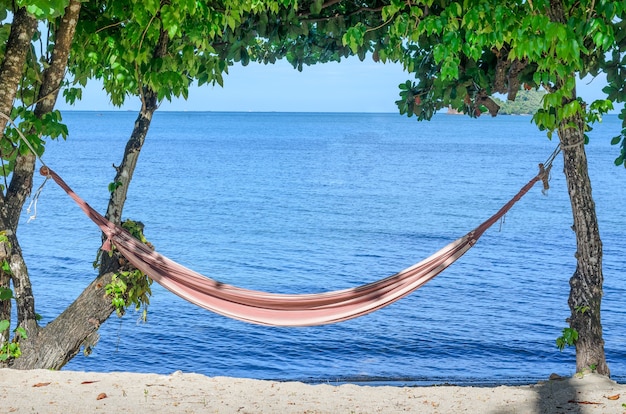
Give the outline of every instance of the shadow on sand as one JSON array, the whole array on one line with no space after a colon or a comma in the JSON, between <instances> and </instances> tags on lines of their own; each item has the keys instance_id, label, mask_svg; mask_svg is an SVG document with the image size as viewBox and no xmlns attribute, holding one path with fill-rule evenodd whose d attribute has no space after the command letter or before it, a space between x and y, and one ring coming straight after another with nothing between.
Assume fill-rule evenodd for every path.
<instances>
[{"instance_id":1,"label":"shadow on sand","mask_svg":"<svg viewBox=\"0 0 626 414\"><path fill-rule=\"evenodd\" d=\"M553 379L530 386L530 390L534 391L535 403L521 406L511 405L502 410L498 410L495 414L521 413L544 414L599 413L626 413L626 408L622 405L626 400L626 395L620 395L620 389L623 390L623 386L606 377L595 374L590 374L583 377L562 377Z\"/></svg>"}]
</instances>

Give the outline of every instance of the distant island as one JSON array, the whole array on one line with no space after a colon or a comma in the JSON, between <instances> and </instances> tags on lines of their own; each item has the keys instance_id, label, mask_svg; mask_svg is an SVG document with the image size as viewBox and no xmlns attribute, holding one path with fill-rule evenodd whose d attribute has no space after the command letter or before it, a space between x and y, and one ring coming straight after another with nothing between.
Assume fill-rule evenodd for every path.
<instances>
[{"instance_id":1,"label":"distant island","mask_svg":"<svg viewBox=\"0 0 626 414\"><path fill-rule=\"evenodd\" d=\"M500 106L499 114L506 115L534 115L538 109L542 107L542 99L545 94L545 91L528 90L520 90L517 95L515 101L503 101L493 96L494 101Z\"/></svg>"},{"instance_id":2,"label":"distant island","mask_svg":"<svg viewBox=\"0 0 626 414\"><path fill-rule=\"evenodd\" d=\"M517 95L515 101L504 101L496 97L491 97L500 107L498 114L503 115L534 115L539 108L543 105L541 101L546 91L526 90L521 89ZM464 113L458 111L451 107L449 107L447 113L451 115L458 115Z\"/></svg>"}]
</instances>

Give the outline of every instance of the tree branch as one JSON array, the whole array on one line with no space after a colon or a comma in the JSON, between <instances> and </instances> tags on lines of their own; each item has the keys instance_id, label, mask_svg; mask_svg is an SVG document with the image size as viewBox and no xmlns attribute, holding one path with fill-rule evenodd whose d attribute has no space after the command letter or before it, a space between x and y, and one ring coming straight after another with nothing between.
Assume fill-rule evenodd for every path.
<instances>
[{"instance_id":1,"label":"tree branch","mask_svg":"<svg viewBox=\"0 0 626 414\"><path fill-rule=\"evenodd\" d=\"M520 88L519 74L525 69L528 63L524 60L525 61L521 61L516 58L511 64L507 77L508 81L508 93L507 100L514 101L518 92L519 92Z\"/></svg>"},{"instance_id":2,"label":"tree branch","mask_svg":"<svg viewBox=\"0 0 626 414\"><path fill-rule=\"evenodd\" d=\"M477 95L475 99L476 104L485 106L488 110L491 116L493 117L497 116L500 106L488 96L484 90L481 90Z\"/></svg>"}]
</instances>

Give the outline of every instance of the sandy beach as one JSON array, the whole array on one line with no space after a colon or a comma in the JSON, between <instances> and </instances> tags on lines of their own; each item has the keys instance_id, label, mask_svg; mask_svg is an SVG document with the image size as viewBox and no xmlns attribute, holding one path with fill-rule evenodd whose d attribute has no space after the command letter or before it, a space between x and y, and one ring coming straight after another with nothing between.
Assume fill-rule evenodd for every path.
<instances>
[{"instance_id":1,"label":"sandy beach","mask_svg":"<svg viewBox=\"0 0 626 414\"><path fill-rule=\"evenodd\" d=\"M582 378L554 378L537 384L522 386L472 387L447 386L417 387L366 386L362 385L311 385L295 382L283 382L207 376L177 372L170 375L123 373L98 373L42 370L22 371L0 369L0 384L3 390L0 404L0 412L9 413L251 413L445 413L626 413L626 385L592 373Z\"/></svg>"}]
</instances>

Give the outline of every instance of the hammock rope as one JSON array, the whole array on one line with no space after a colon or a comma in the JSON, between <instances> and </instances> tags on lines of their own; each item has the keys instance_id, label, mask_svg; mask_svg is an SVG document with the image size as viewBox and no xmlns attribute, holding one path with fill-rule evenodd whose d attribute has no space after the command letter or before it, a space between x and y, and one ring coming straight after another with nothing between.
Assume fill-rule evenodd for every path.
<instances>
[{"instance_id":1,"label":"hammock rope","mask_svg":"<svg viewBox=\"0 0 626 414\"><path fill-rule=\"evenodd\" d=\"M249 323L272 326L311 326L335 323L359 317L386 306L408 295L439 274L473 247L486 230L499 220L539 181L547 180L551 164L559 151L558 147L535 176L499 210L476 228L418 263L386 278L354 288L336 291L311 294L278 294L246 289L222 283L202 275L175 262L143 244L124 229L108 220L77 195L60 176L45 165L39 170L42 175L55 181L77 204L83 211L102 231L107 236L101 250L110 250L112 245L134 266L166 289L186 300L210 311Z\"/></svg>"}]
</instances>

